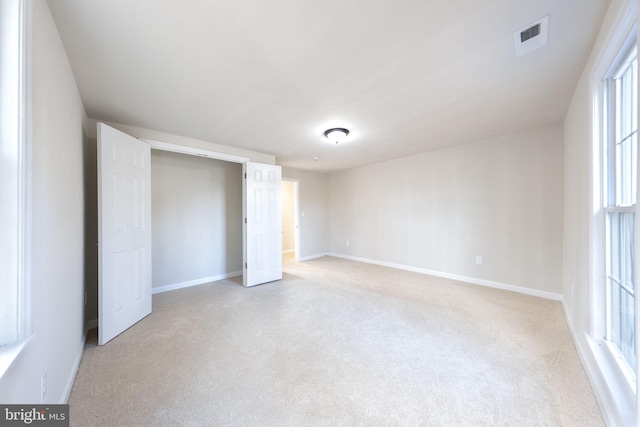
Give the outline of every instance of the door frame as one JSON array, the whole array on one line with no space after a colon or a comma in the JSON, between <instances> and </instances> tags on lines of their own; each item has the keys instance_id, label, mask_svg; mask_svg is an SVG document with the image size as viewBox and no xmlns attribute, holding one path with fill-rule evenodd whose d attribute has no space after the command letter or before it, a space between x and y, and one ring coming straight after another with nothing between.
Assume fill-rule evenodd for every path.
<instances>
[{"instance_id":1,"label":"door frame","mask_svg":"<svg viewBox=\"0 0 640 427\"><path fill-rule=\"evenodd\" d=\"M157 150L173 152L184 154L242 164L244 165L251 162L250 158L238 156L180 145L143 138L138 139L149 144L152 150ZM243 224L243 258L242 262L243 266L243 284L246 283L246 265L247 261L246 248L247 243L245 233L246 224ZM243 216L245 215L244 208L246 201L244 194L246 181L243 178ZM296 249L299 245L298 236L298 228L296 228ZM296 262L298 259L298 252L296 252ZM298 199L296 194L295 198Z\"/></svg>"},{"instance_id":2,"label":"door frame","mask_svg":"<svg viewBox=\"0 0 640 427\"><path fill-rule=\"evenodd\" d=\"M186 146L174 144L143 138L138 138L142 141L147 142L151 147L151 149L174 152L184 154L210 158L220 160L236 163L245 163L250 161L249 158L238 156L217 152Z\"/></svg>"},{"instance_id":3,"label":"door frame","mask_svg":"<svg viewBox=\"0 0 640 427\"><path fill-rule=\"evenodd\" d=\"M296 262L300 262L300 217L299 194L299 187L300 181L299 179L287 178L283 176L281 181L285 181L293 183L294 212L294 258Z\"/></svg>"},{"instance_id":4,"label":"door frame","mask_svg":"<svg viewBox=\"0 0 640 427\"><path fill-rule=\"evenodd\" d=\"M175 144L144 138L139 138L140 140L149 144L152 150L157 150L177 153L225 161L244 165L250 161L250 158L238 156L192 147ZM243 275L243 283L245 280L246 268L244 268L246 261L246 253L243 248L242 269ZM246 245L244 234L244 223L243 226L243 232L242 243L244 248ZM243 206L246 201L243 194ZM244 179L242 179L243 183L243 192L244 194Z\"/></svg>"}]
</instances>

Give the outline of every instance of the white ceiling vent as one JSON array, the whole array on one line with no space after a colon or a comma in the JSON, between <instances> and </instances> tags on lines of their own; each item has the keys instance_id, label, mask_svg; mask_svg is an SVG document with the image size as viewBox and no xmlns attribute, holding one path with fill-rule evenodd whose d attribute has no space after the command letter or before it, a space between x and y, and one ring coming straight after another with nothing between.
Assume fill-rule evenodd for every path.
<instances>
[{"instance_id":1,"label":"white ceiling vent","mask_svg":"<svg viewBox=\"0 0 640 427\"><path fill-rule=\"evenodd\" d=\"M528 25L513 33L515 48L516 57L523 55L546 45L548 37L548 31L549 15L548 15Z\"/></svg>"}]
</instances>

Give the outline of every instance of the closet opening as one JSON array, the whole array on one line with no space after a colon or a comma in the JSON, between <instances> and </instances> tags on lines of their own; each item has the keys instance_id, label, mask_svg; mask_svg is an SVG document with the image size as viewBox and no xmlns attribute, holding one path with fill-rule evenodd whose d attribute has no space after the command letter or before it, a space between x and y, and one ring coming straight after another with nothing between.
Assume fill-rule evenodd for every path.
<instances>
[{"instance_id":1,"label":"closet opening","mask_svg":"<svg viewBox=\"0 0 640 427\"><path fill-rule=\"evenodd\" d=\"M299 198L299 180L286 178L282 177L282 245L283 261L300 261L300 255Z\"/></svg>"}]
</instances>

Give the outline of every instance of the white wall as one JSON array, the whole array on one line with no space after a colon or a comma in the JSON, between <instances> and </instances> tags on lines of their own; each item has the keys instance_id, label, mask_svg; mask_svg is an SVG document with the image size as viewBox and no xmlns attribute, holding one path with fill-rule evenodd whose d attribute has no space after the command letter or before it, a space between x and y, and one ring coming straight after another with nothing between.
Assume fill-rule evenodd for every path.
<instances>
[{"instance_id":1,"label":"white wall","mask_svg":"<svg viewBox=\"0 0 640 427\"><path fill-rule=\"evenodd\" d=\"M152 286L155 288L242 271L242 165L223 161L163 151L152 150L151 160L152 214L152 267Z\"/></svg>"},{"instance_id":2,"label":"white wall","mask_svg":"<svg viewBox=\"0 0 640 427\"><path fill-rule=\"evenodd\" d=\"M295 169L283 167L282 172L282 178L296 179L299 180L299 196L300 220L300 241L299 256L301 260L322 255L327 252L329 231L328 222L328 198L327 175L322 173L303 171Z\"/></svg>"},{"instance_id":3,"label":"white wall","mask_svg":"<svg viewBox=\"0 0 640 427\"><path fill-rule=\"evenodd\" d=\"M282 226L283 230L282 247L283 252L290 251L295 249L295 216L294 182L288 181L282 181Z\"/></svg>"},{"instance_id":4,"label":"white wall","mask_svg":"<svg viewBox=\"0 0 640 427\"><path fill-rule=\"evenodd\" d=\"M563 296L567 313L576 329L585 332L589 330L589 311L590 302L589 289L590 253L589 249L590 193L590 123L589 85L588 76L585 72L579 82L564 123L565 153L565 187L570 190L565 193L563 273Z\"/></svg>"},{"instance_id":5,"label":"white wall","mask_svg":"<svg viewBox=\"0 0 640 427\"><path fill-rule=\"evenodd\" d=\"M329 181L329 203L331 236L330 251L339 254L396 264L557 294L561 292L562 259L563 159L562 126L557 125L372 165L331 174ZM476 255L483 256L483 265L476 265Z\"/></svg>"},{"instance_id":6,"label":"white wall","mask_svg":"<svg viewBox=\"0 0 640 427\"><path fill-rule=\"evenodd\" d=\"M68 60L46 2L33 1L33 70L32 77L33 109L33 131L31 147L32 160L31 259L29 270L31 277L31 307L33 336L22 356L0 382L0 403L40 403L40 381L43 371L47 369L47 403L61 403L66 399L83 347L83 291L84 229L83 214L84 207L83 188L83 123L84 111Z\"/></svg>"}]
</instances>

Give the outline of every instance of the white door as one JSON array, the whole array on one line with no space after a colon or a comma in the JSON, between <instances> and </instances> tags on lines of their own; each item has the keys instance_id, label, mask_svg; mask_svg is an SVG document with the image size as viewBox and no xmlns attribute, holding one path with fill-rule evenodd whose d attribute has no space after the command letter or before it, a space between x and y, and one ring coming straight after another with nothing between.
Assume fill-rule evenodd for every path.
<instances>
[{"instance_id":1,"label":"white door","mask_svg":"<svg viewBox=\"0 0 640 427\"><path fill-rule=\"evenodd\" d=\"M244 179L243 192L243 212L244 216L243 237L244 272L243 283L246 287L282 279L282 220L281 191L281 167L272 165L247 162L243 164Z\"/></svg>"},{"instance_id":2,"label":"white door","mask_svg":"<svg viewBox=\"0 0 640 427\"><path fill-rule=\"evenodd\" d=\"M151 211L150 176L150 145L99 122L98 129L99 274L99 322L98 326L99 344L104 344L146 316L151 313Z\"/></svg>"}]
</instances>

